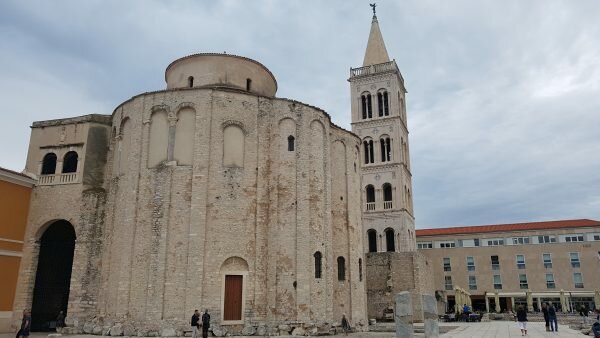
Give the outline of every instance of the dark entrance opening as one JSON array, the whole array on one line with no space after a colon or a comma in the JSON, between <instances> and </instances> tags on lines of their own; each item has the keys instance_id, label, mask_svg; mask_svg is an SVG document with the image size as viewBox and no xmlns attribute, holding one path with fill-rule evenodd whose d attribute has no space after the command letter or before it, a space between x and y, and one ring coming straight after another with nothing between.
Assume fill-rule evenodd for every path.
<instances>
[{"instance_id":1,"label":"dark entrance opening","mask_svg":"<svg viewBox=\"0 0 600 338\"><path fill-rule=\"evenodd\" d=\"M67 310L74 251L76 235L72 225L67 221L63 220L59 220L50 225L41 237L35 285L33 293L32 316L32 321L31 325L32 331L48 331L55 328L56 318L61 310L66 316Z\"/></svg>"}]
</instances>

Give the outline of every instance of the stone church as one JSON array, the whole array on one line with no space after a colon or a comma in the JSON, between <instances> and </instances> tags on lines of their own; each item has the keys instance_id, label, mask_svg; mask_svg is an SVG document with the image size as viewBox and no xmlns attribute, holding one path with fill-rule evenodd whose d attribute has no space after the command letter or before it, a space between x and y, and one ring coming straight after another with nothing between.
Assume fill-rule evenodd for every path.
<instances>
[{"instance_id":1,"label":"stone church","mask_svg":"<svg viewBox=\"0 0 600 338\"><path fill-rule=\"evenodd\" d=\"M363 66L350 71L352 133L334 124L327 112L305 103L276 97L277 80L263 64L242 56L210 53L194 54L173 61L165 70L166 89L139 94L117 106L111 115L88 115L33 123L25 172L38 179L32 197L15 305L15 309L31 308L34 329L47 330L60 310L66 311L70 331L119 336L182 336L189 327L189 319L194 309L209 310L214 335L233 333L272 335L328 333L345 313L357 330L367 330L368 318L383 318L397 290L411 290L417 299L427 291L426 261L416 253L404 81L395 61L389 59L377 21L374 15Z\"/></svg>"}]
</instances>

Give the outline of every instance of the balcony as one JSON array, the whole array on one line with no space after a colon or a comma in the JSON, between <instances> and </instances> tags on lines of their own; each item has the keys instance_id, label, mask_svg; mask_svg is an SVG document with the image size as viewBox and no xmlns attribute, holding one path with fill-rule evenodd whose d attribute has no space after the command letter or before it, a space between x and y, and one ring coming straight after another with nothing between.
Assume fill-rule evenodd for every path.
<instances>
[{"instance_id":1,"label":"balcony","mask_svg":"<svg viewBox=\"0 0 600 338\"><path fill-rule=\"evenodd\" d=\"M375 209L375 202L367 202L366 205L366 210L369 211L374 211Z\"/></svg>"},{"instance_id":2,"label":"balcony","mask_svg":"<svg viewBox=\"0 0 600 338\"><path fill-rule=\"evenodd\" d=\"M392 201L384 201L384 209L392 209Z\"/></svg>"},{"instance_id":3,"label":"balcony","mask_svg":"<svg viewBox=\"0 0 600 338\"><path fill-rule=\"evenodd\" d=\"M64 174L43 175L39 176L38 185L48 186L49 185L71 184L78 183L78 173L62 173Z\"/></svg>"},{"instance_id":4,"label":"balcony","mask_svg":"<svg viewBox=\"0 0 600 338\"><path fill-rule=\"evenodd\" d=\"M366 66L357 68L351 68L350 73L350 78L369 75L386 72L393 71L397 70L399 75L400 73L394 60L379 64ZM401 78L403 83L402 76Z\"/></svg>"}]
</instances>

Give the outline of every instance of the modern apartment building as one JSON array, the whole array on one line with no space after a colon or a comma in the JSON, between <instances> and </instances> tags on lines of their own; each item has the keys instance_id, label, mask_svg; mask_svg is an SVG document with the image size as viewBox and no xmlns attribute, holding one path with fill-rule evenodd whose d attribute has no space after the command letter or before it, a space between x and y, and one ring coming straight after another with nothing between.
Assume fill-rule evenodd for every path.
<instances>
[{"instance_id":1,"label":"modern apartment building","mask_svg":"<svg viewBox=\"0 0 600 338\"><path fill-rule=\"evenodd\" d=\"M561 311L571 311L584 304L589 308L600 308L600 221L585 219L556 221L428 229L416 230L417 246L433 266L435 289L439 299L446 303L446 311L456 307L455 296L469 296L474 310L497 312L510 311L520 304L528 307L530 311L539 311L542 302L553 302Z\"/></svg>"}]
</instances>

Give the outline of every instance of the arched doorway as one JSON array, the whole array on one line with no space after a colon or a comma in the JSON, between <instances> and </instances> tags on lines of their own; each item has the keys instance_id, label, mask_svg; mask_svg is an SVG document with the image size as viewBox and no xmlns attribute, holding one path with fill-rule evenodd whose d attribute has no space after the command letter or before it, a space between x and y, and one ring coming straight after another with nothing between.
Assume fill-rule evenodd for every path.
<instances>
[{"instance_id":1,"label":"arched doorway","mask_svg":"<svg viewBox=\"0 0 600 338\"><path fill-rule=\"evenodd\" d=\"M52 329L57 316L60 311L64 311L65 316L67 311L74 250L76 237L73 226L68 221L62 220L54 222L46 229L41 237L36 276L33 294L32 311L32 331L46 331Z\"/></svg>"}]
</instances>

